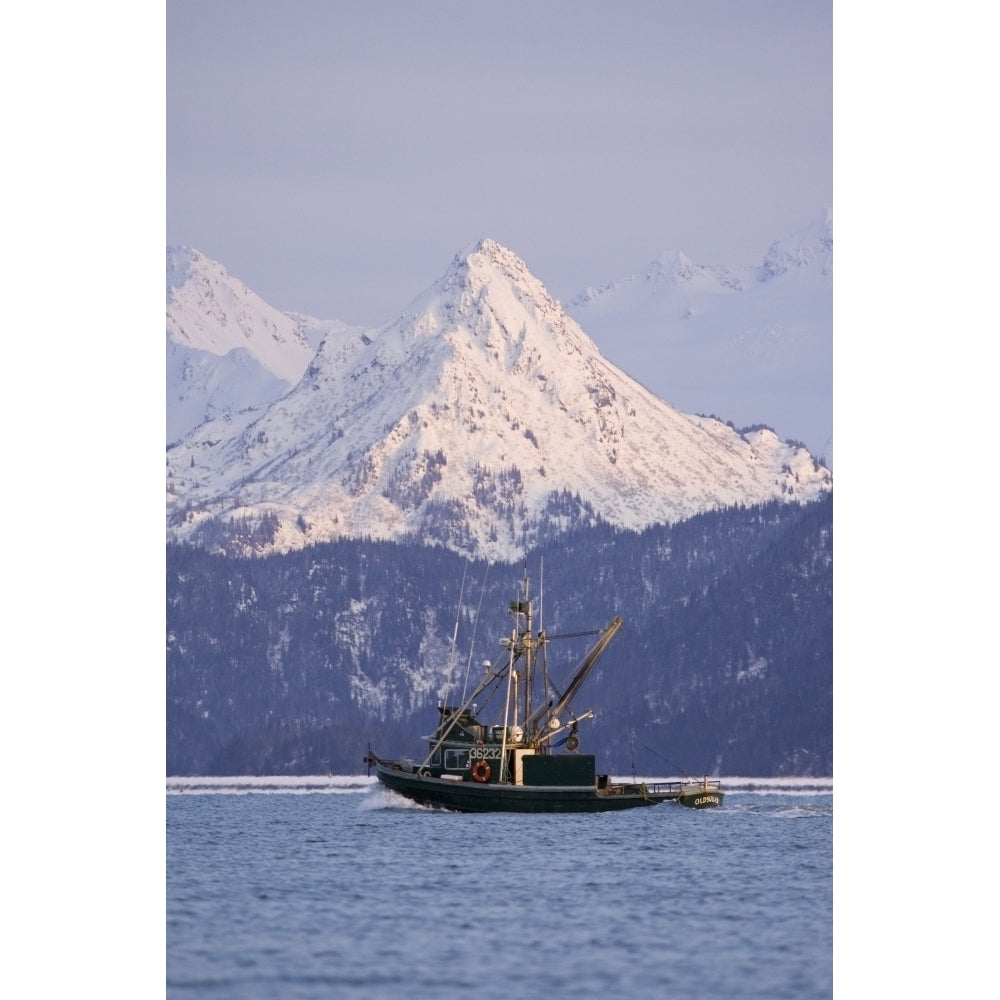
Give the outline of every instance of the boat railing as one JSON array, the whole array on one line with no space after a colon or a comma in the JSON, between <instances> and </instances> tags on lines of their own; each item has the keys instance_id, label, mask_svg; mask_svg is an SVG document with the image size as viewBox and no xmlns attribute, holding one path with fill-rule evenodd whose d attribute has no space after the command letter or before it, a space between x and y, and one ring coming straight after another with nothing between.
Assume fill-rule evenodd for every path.
<instances>
[{"instance_id":1,"label":"boat railing","mask_svg":"<svg viewBox=\"0 0 1000 1000\"><path fill-rule=\"evenodd\" d=\"M721 791L721 779L714 779L705 778L701 779L694 779L658 782L644 782L646 790L653 794L671 794L676 795L682 792L690 792L699 790L710 791Z\"/></svg>"}]
</instances>

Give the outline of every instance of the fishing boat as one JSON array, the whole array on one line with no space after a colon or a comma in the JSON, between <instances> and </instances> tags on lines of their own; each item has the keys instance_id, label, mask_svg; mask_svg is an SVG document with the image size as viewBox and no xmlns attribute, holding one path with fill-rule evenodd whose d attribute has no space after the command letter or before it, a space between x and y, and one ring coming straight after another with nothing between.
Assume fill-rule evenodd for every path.
<instances>
[{"instance_id":1,"label":"fishing boat","mask_svg":"<svg viewBox=\"0 0 1000 1000\"><path fill-rule=\"evenodd\" d=\"M364 759L384 787L422 805L463 812L509 812L528 813L599 812L649 806L671 801L696 809L721 806L724 796L720 781L711 779L651 782L613 780L606 774L597 774L595 755L579 753L578 724L594 715L592 709L575 715L570 706L605 649L624 624L617 616L604 629L549 637L542 629L535 633L528 580L524 580L522 598L508 602L514 623L509 636L500 640L506 654L499 666L486 662L483 679L461 705L440 701L437 727L426 739L429 747L423 759L384 759L369 749ZM550 639L596 634L597 639L575 669L564 691L559 692L549 675L545 651ZM502 692L502 705L495 722L483 722L477 705Z\"/></svg>"}]
</instances>

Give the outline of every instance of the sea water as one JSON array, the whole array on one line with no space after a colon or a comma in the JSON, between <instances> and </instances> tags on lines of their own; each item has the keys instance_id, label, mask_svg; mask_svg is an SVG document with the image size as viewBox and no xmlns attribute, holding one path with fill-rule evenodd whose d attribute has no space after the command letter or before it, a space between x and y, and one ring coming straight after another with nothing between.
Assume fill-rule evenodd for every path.
<instances>
[{"instance_id":1,"label":"sea water","mask_svg":"<svg viewBox=\"0 0 1000 1000\"><path fill-rule=\"evenodd\" d=\"M727 782L726 804L716 810L691 810L672 803L607 814L557 815L457 814L418 807L363 779L168 780L166 856L166 996L249 1000L325 998L420 1000L441 997L690 998L807 1000L832 996L832 783Z\"/></svg>"}]
</instances>

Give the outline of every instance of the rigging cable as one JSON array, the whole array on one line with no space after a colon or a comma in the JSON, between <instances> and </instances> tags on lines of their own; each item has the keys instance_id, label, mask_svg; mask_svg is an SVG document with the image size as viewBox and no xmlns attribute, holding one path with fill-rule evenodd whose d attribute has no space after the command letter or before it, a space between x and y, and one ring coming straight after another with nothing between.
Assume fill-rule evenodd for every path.
<instances>
[{"instance_id":1,"label":"rigging cable","mask_svg":"<svg viewBox=\"0 0 1000 1000\"><path fill-rule=\"evenodd\" d=\"M475 639L486 589L486 584L492 563L487 563L486 569L484 574L480 599L473 625L472 634L470 642L469 653L463 686L462 700L464 703L470 679Z\"/></svg>"},{"instance_id":2,"label":"rigging cable","mask_svg":"<svg viewBox=\"0 0 1000 1000\"><path fill-rule=\"evenodd\" d=\"M677 770L680 776L684 778L690 778L691 776L684 768L662 755L652 748L644 744L640 744L644 749L652 753Z\"/></svg>"},{"instance_id":3,"label":"rigging cable","mask_svg":"<svg viewBox=\"0 0 1000 1000\"><path fill-rule=\"evenodd\" d=\"M447 678L444 695L444 701L447 705L449 699L457 649L457 640L465 583L469 562L468 557L463 570L463 575L461 583L455 622L447 672Z\"/></svg>"}]
</instances>

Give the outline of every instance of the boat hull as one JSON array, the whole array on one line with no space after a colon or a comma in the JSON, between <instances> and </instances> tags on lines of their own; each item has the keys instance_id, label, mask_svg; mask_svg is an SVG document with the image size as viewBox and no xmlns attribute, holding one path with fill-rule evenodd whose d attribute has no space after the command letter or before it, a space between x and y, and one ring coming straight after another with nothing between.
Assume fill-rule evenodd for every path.
<instances>
[{"instance_id":1,"label":"boat hull","mask_svg":"<svg viewBox=\"0 0 1000 1000\"><path fill-rule=\"evenodd\" d=\"M537 786L457 781L420 775L382 763L375 763L376 778L387 788L423 805L460 812L573 813L614 811L654 805L677 798L676 794L652 792L643 785L615 785L601 790L594 785L576 786Z\"/></svg>"},{"instance_id":2,"label":"boat hull","mask_svg":"<svg viewBox=\"0 0 1000 1000\"><path fill-rule=\"evenodd\" d=\"M693 787L683 786L677 796L677 801L684 806L697 809L714 808L722 805L724 798L724 794L718 787L711 787L705 788L699 785Z\"/></svg>"}]
</instances>

